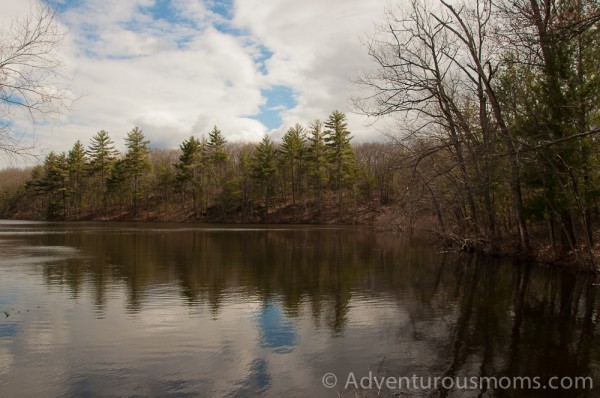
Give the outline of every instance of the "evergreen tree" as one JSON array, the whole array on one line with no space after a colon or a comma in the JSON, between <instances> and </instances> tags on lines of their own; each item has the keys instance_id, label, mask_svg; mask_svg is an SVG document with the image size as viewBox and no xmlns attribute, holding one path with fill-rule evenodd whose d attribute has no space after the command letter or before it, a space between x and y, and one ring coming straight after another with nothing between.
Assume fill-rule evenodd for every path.
<instances>
[{"instance_id":1,"label":"evergreen tree","mask_svg":"<svg viewBox=\"0 0 600 398\"><path fill-rule=\"evenodd\" d=\"M245 146L240 152L238 158L238 164L240 188L241 209L244 216L248 216L250 212L250 182L252 177L253 167L252 151L249 146Z\"/></svg>"},{"instance_id":2,"label":"evergreen tree","mask_svg":"<svg viewBox=\"0 0 600 398\"><path fill-rule=\"evenodd\" d=\"M208 180L207 199L212 205L213 199L221 193L224 182L225 169L229 161L227 153L224 148L226 141L221 131L215 125L209 134L206 146L207 148L207 162ZM223 207L217 202L218 207L223 211Z\"/></svg>"},{"instance_id":3,"label":"evergreen tree","mask_svg":"<svg viewBox=\"0 0 600 398\"><path fill-rule=\"evenodd\" d=\"M204 153L206 144L195 137L191 136L189 139L185 140L180 145L181 154L179 157L179 163L175 165L177 171L176 178L182 197L182 203L185 207L185 193L189 191L192 193L195 214L197 214L197 198L199 190L202 188L202 180L201 175L203 166L205 166L205 160Z\"/></svg>"},{"instance_id":4,"label":"evergreen tree","mask_svg":"<svg viewBox=\"0 0 600 398\"><path fill-rule=\"evenodd\" d=\"M76 182L80 184L85 176L88 166L87 157L85 149L80 140L77 140L70 151L68 152L67 159L69 172L70 176L76 180Z\"/></svg>"},{"instance_id":5,"label":"evergreen tree","mask_svg":"<svg viewBox=\"0 0 600 398\"><path fill-rule=\"evenodd\" d=\"M67 186L69 173L68 169L67 158L63 151L59 156L54 152L50 152L46 157L44 163L44 175L39 185L39 189L46 194L48 198L47 211L47 215L48 219L55 219L60 218L64 219L66 216L66 207L68 192Z\"/></svg>"},{"instance_id":6,"label":"evergreen tree","mask_svg":"<svg viewBox=\"0 0 600 398\"><path fill-rule=\"evenodd\" d=\"M272 141L267 134L265 135L255 150L253 158L253 177L261 183L264 195L265 207L265 212L268 213L269 209L269 201L273 188L273 181L277 171L276 162L276 150Z\"/></svg>"},{"instance_id":7,"label":"evergreen tree","mask_svg":"<svg viewBox=\"0 0 600 398\"><path fill-rule=\"evenodd\" d=\"M118 153L118 152L115 148L113 140L109 136L108 132L101 130L92 138L87 154L89 157L89 172L97 178L96 185L103 203L104 209L106 211L106 203L107 191L106 184L111 172L112 167Z\"/></svg>"},{"instance_id":8,"label":"evergreen tree","mask_svg":"<svg viewBox=\"0 0 600 398\"><path fill-rule=\"evenodd\" d=\"M209 152L209 158L211 163L218 165L228 160L227 154L224 150L224 145L226 144L226 140L222 134L221 130L215 125L212 130L209 134L209 136L207 144Z\"/></svg>"},{"instance_id":9,"label":"evergreen tree","mask_svg":"<svg viewBox=\"0 0 600 398\"><path fill-rule=\"evenodd\" d=\"M79 211L84 192L84 182L87 172L88 165L85 148L78 139L69 152L68 151L67 160L69 179L69 186L72 193L72 197L75 210L75 218L79 219Z\"/></svg>"},{"instance_id":10,"label":"evergreen tree","mask_svg":"<svg viewBox=\"0 0 600 398\"><path fill-rule=\"evenodd\" d=\"M226 168L226 173L223 179L223 185L221 193L218 198L217 202L224 214L242 216L242 220L247 220L251 217L252 203L252 187L254 168L254 161L253 156L256 148L256 144L237 144L229 146L229 157L231 160L230 167Z\"/></svg>"},{"instance_id":11,"label":"evergreen tree","mask_svg":"<svg viewBox=\"0 0 600 398\"><path fill-rule=\"evenodd\" d=\"M178 185L174 171L171 162L162 162L156 161L152 163L153 172L152 177L153 187L152 187L155 197L158 201L157 206L159 210L167 211L169 205L172 188ZM164 205L163 209L161 209L161 205Z\"/></svg>"},{"instance_id":12,"label":"evergreen tree","mask_svg":"<svg viewBox=\"0 0 600 398\"><path fill-rule=\"evenodd\" d=\"M133 193L134 208L137 213L138 207L138 200L141 195L141 180L145 172L150 169L149 156L149 146L150 141L145 139L141 129L134 127L127 135L125 139L125 143L128 150L125 156L124 162L127 169L128 177L132 178L133 188Z\"/></svg>"},{"instance_id":13,"label":"evergreen tree","mask_svg":"<svg viewBox=\"0 0 600 398\"><path fill-rule=\"evenodd\" d=\"M299 124L295 124L294 126L288 129L282 140L280 151L282 155L281 160L284 165L283 169L289 172L291 178L292 200L292 204L296 205L296 196L300 186L299 182L301 178L302 166L302 161L304 156L306 141L305 131L304 127Z\"/></svg>"},{"instance_id":14,"label":"evergreen tree","mask_svg":"<svg viewBox=\"0 0 600 398\"><path fill-rule=\"evenodd\" d=\"M103 182L108 177L113 163L118 153L118 152L115 148L113 140L109 136L108 132L102 130L92 137L90 146L87 153L90 159L90 171L93 173L99 173Z\"/></svg>"},{"instance_id":15,"label":"evergreen tree","mask_svg":"<svg viewBox=\"0 0 600 398\"><path fill-rule=\"evenodd\" d=\"M354 152L350 143L352 138L347 128L346 117L344 113L335 110L331 114L325 124L326 129L324 139L325 143L328 148L327 154L332 171L332 177L335 182L336 188L338 192L338 202L340 219L342 216L342 209L343 189L351 184L355 181L356 173L356 161Z\"/></svg>"},{"instance_id":16,"label":"evergreen tree","mask_svg":"<svg viewBox=\"0 0 600 398\"><path fill-rule=\"evenodd\" d=\"M317 194L317 202L319 214L322 209L322 193L324 184L327 180L328 174L327 172L329 164L327 154L328 149L324 142L323 123L319 120L317 120L311 124L308 137L307 159L308 165L308 170L313 188Z\"/></svg>"},{"instance_id":17,"label":"evergreen tree","mask_svg":"<svg viewBox=\"0 0 600 398\"><path fill-rule=\"evenodd\" d=\"M125 160L124 158L114 160L110 174L107 180L107 192L117 201L119 205L119 209L122 210L123 204L123 198L126 194L128 189L127 181L128 181L129 174Z\"/></svg>"}]
</instances>

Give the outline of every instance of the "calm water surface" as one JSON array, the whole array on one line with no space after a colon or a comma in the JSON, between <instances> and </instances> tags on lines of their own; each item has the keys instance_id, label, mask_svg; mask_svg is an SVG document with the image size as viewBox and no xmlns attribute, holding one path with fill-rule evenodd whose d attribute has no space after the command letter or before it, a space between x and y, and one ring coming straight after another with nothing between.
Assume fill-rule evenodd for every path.
<instances>
[{"instance_id":1,"label":"calm water surface","mask_svg":"<svg viewBox=\"0 0 600 398\"><path fill-rule=\"evenodd\" d=\"M408 244L402 237L361 228L305 227L254 227L163 224L0 222L0 397L48 397L81 396L300 397L377 396L377 390L343 389L351 374L359 381L370 373L376 377L518 377L589 376L600 388L599 281L596 277L449 253L444 254L431 247ZM380 396L455 397L600 397L599 388L572 390L439 389L382 390ZM324 388L323 375L330 372L339 378L336 388Z\"/></svg>"}]
</instances>

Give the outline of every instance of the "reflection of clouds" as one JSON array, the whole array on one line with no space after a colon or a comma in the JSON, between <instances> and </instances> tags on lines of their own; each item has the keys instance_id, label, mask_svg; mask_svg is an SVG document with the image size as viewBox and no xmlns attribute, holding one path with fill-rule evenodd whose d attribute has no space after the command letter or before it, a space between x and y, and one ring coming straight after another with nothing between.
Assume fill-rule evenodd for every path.
<instances>
[{"instance_id":1,"label":"reflection of clouds","mask_svg":"<svg viewBox=\"0 0 600 398\"><path fill-rule=\"evenodd\" d=\"M5 236L11 238L17 236L21 237L30 236L36 236L57 235L64 235L68 232L64 231L47 231L33 230L29 231L23 230L16 231L15 229L10 231L0 231L0 236ZM2 224L4 224L4 220L2 220Z\"/></svg>"},{"instance_id":2,"label":"reflection of clouds","mask_svg":"<svg viewBox=\"0 0 600 398\"><path fill-rule=\"evenodd\" d=\"M25 265L45 264L50 265L53 261L59 264L64 260L79 258L84 258L80 249L69 246L43 246L39 245L33 246L15 246L14 242L12 245L4 247L0 245L3 250L0 257L0 266L5 267L21 267Z\"/></svg>"},{"instance_id":3,"label":"reflection of clouds","mask_svg":"<svg viewBox=\"0 0 600 398\"><path fill-rule=\"evenodd\" d=\"M20 354L29 357L26 363L10 362L2 355L3 371L21 375L10 383L13 391L19 391L26 375L34 375L36 391L44 391L44 384L51 384L55 396L99 393L108 385L111 393L124 396L134 392L139 395L160 396L175 393L214 396L250 396L267 391L274 396L300 390L317 397L321 391L317 372L339 368L336 358L341 358L347 363L361 354L358 350L364 344L365 334L369 329L379 331L383 321L405 323L406 315L398 312L398 308L385 303L363 302L361 298L349 300L349 328L346 338L333 341L326 326L315 324L313 318L303 315L289 319L284 313L281 302L276 298L266 303L257 297L229 292L221 305L218 318L214 319L208 303L191 307L183 304L171 287L153 287L145 292L140 312L133 316L126 314L126 286L115 286L113 293L107 300L106 319L97 320L89 309L93 307L93 294L82 294L76 302L58 291L49 295L41 318L28 317L22 325L23 334L19 338ZM47 293L23 284L21 294L30 291L30 299L37 301ZM52 367L34 360L40 352L52 359ZM311 314L310 304L305 302L299 309L299 314ZM353 362L352 369L366 367L367 363ZM373 344L373 351L382 352L381 344ZM68 375L68 379L55 380Z\"/></svg>"},{"instance_id":4,"label":"reflection of clouds","mask_svg":"<svg viewBox=\"0 0 600 398\"><path fill-rule=\"evenodd\" d=\"M6 348L4 347L0 347L0 375L3 374L7 373L10 369L14 362L14 357L12 353Z\"/></svg>"},{"instance_id":5,"label":"reflection of clouds","mask_svg":"<svg viewBox=\"0 0 600 398\"><path fill-rule=\"evenodd\" d=\"M108 391L115 396L135 394L150 396L162 396L171 394L239 397L259 395L284 396L302 391L308 396L318 396L323 392L319 378L327 371L360 371L376 365L372 360L391 350L393 355L412 360L427 353L427 346L416 344L411 348L409 339L395 340L385 325L408 324L408 317L404 310L395 305L385 305L386 298L382 297L380 303L352 299L349 304L348 329L344 337L333 339L326 325L317 325L310 316L287 319L277 299L264 303L254 298L232 295L222 303L218 319L213 319L208 304L192 307L181 305L181 301L166 299L165 292L158 294L149 289L140 312L135 317L127 314L125 308L124 292L114 296L107 302L107 319L95 320L89 310L93 305L90 296L82 295L72 314L64 310L74 302L62 294L52 294L53 308L46 312L45 321L30 318L23 326L25 331L22 353L32 358L40 351L52 358L52 369L48 374L48 365L29 360L26 364L17 362L6 352L0 352L1 372L22 375L36 375L36 391L43 391L44 383L50 383L56 396L95 394L110 386ZM68 375L67 386L48 378ZM310 305L306 303L299 308L299 314L310 314ZM19 391L16 381L11 381L12 391ZM364 348L364 341L370 341L368 352ZM428 355L431 361L438 359Z\"/></svg>"},{"instance_id":6,"label":"reflection of clouds","mask_svg":"<svg viewBox=\"0 0 600 398\"><path fill-rule=\"evenodd\" d=\"M393 347L396 354L410 348L408 341L389 341L389 329L382 330L382 325L405 324L408 318L404 311L382 297L379 303L371 302L363 303L361 298L349 300L348 329L343 339L332 339L327 326L315 324L311 316L287 319L277 298L266 303L250 296L231 294L223 302L217 319L213 319L208 303L193 307L186 306L163 289L148 289L140 312L134 316L126 314L125 292L121 290L107 301L107 319L95 320L90 312L93 297L83 294L76 307L67 295L55 294L50 295L52 304L42 320L30 318L23 326L25 332L22 353L34 359L39 351L53 359L50 372L47 365L29 360L27 364L10 362L0 354L0 362L13 374L19 373L20 383L24 383L23 375L35 375L37 391L43 391L43 384L51 384L55 396L97 394L109 386L108 392L116 396L133 394L151 396L162 396L170 394L241 397L258 395L285 396L292 392L304 391L306 396L319 396L322 391L319 376L328 371L341 369L345 371L367 369L372 363L370 358L379 358ZM380 337L370 343L371 353L365 353L364 342L374 336ZM299 307L299 314L311 314L309 303ZM12 391L21 391L18 383L11 380ZM412 359L418 354L416 346L413 353L403 355ZM56 381L61 375L69 378Z\"/></svg>"},{"instance_id":7,"label":"reflection of clouds","mask_svg":"<svg viewBox=\"0 0 600 398\"><path fill-rule=\"evenodd\" d=\"M256 348L259 337L254 316L261 308L261 304L249 298L230 294L219 310L219 317L214 320L208 304L195 307L183 306L175 291L170 296L162 289L150 289L146 293L140 312L134 317L123 315L118 306L108 310L106 319L100 321L93 330L81 319L73 319L74 334L87 336L76 340L75 347L82 346L83 350L93 350L94 359L82 377L87 381L79 384L76 388L86 388L92 392L108 380L115 383L111 390L126 395L131 394L132 382L137 386L143 378L144 389L136 392L142 395L159 396L174 392L198 394L209 396L229 396L239 389L248 374L255 373L261 369L256 362ZM120 368L119 374L128 371L135 380L119 380L107 374L108 369ZM98 363L106 363L107 369L98 369ZM118 350L105 349L111 346L118 347ZM108 305L120 303L112 301Z\"/></svg>"},{"instance_id":8,"label":"reflection of clouds","mask_svg":"<svg viewBox=\"0 0 600 398\"><path fill-rule=\"evenodd\" d=\"M252 363L248 371L247 377L236 385L237 390L227 396L234 397L241 397L256 396L268 389L272 382L272 378L269 371L267 361L263 359L255 359Z\"/></svg>"},{"instance_id":9,"label":"reflection of clouds","mask_svg":"<svg viewBox=\"0 0 600 398\"><path fill-rule=\"evenodd\" d=\"M253 364L256 359L255 347L259 336L252 314L259 310L260 306L258 302L249 301L245 303L229 303L223 306L219 314L219 319L205 326L202 331L202 346L211 348L210 362L206 374L212 381L211 396L229 396L240 388L240 380L245 380L248 372L252 372Z\"/></svg>"},{"instance_id":10,"label":"reflection of clouds","mask_svg":"<svg viewBox=\"0 0 600 398\"><path fill-rule=\"evenodd\" d=\"M294 326L283 314L281 307L277 302L269 301L266 303L262 304L255 318L258 333L256 358L252 360L250 365L234 385L235 391L228 395L234 397L243 397L257 395L271 388L273 381L270 363L271 353L278 354L287 354L291 352L293 348L297 343L297 333ZM283 368L276 367L275 372L278 376Z\"/></svg>"},{"instance_id":11,"label":"reflection of clouds","mask_svg":"<svg viewBox=\"0 0 600 398\"><path fill-rule=\"evenodd\" d=\"M32 247L26 247L22 248L23 251L32 252L43 252L52 253L58 255L62 257L80 253L80 250L76 248L68 246L34 246Z\"/></svg>"},{"instance_id":12,"label":"reflection of clouds","mask_svg":"<svg viewBox=\"0 0 600 398\"><path fill-rule=\"evenodd\" d=\"M49 352L54 350L61 346L66 346L69 342L69 333L70 331L68 323L63 314L53 313L52 316L42 320L32 322L24 326L25 334L24 339L29 349L40 352Z\"/></svg>"},{"instance_id":13,"label":"reflection of clouds","mask_svg":"<svg viewBox=\"0 0 600 398\"><path fill-rule=\"evenodd\" d=\"M478 373L479 336L466 329L465 337L456 333L458 321L468 308L460 299L466 278L452 267L443 267L439 276L434 262L419 260L419 267L390 266L380 271L369 247L361 254L346 256L347 246L337 246L345 235L314 235L324 240L321 253L296 248L297 243L314 246L304 235L259 234L213 235L175 235L163 240L161 228L142 235L143 227L76 224L94 231L61 238L15 240L14 246L0 243L0 319L3 308L21 310L0 323L0 392L1 396L93 396L98 395L135 396L323 396L321 377L325 372L336 372L340 383L351 370L359 377L383 365L389 375L420 374L440 374L455 346L470 350L467 364L459 363L463 372ZM488 322L487 305L469 315L463 328L486 326L492 339L510 329L500 323L497 330L494 317L512 319L510 306L505 310L499 303ZM263 261L264 256L286 260L271 266ZM93 311L101 301L103 320ZM502 351L506 340L490 347ZM204 229L191 227L180 230L191 231ZM135 300L135 312L127 306ZM393 258L401 258L401 247ZM23 249L38 243L38 248Z\"/></svg>"},{"instance_id":14,"label":"reflection of clouds","mask_svg":"<svg viewBox=\"0 0 600 398\"><path fill-rule=\"evenodd\" d=\"M165 303L158 307L150 307L144 308L143 314L138 321L142 326L141 331L145 334L160 334L166 332L173 331L177 329L180 323L181 318L181 314L176 303Z\"/></svg>"},{"instance_id":15,"label":"reflection of clouds","mask_svg":"<svg viewBox=\"0 0 600 398\"><path fill-rule=\"evenodd\" d=\"M292 323L283 316L280 306L272 302L268 302L261 310L257 320L258 327L260 331L260 348L271 348L275 353L286 353L291 352L297 341L297 333Z\"/></svg>"},{"instance_id":16,"label":"reflection of clouds","mask_svg":"<svg viewBox=\"0 0 600 398\"><path fill-rule=\"evenodd\" d=\"M349 301L349 311L347 317L348 327L355 326L370 326L378 324L387 319L393 320L393 325L405 323L409 321L409 317L407 313L398 311L398 308L389 305L390 297L383 297L375 299L366 297L362 295L358 295Z\"/></svg>"}]
</instances>

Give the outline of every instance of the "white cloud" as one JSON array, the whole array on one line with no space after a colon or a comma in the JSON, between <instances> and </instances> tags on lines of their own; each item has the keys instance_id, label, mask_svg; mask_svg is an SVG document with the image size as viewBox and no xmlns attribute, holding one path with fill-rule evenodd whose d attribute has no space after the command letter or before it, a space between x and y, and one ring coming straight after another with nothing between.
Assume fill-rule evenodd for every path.
<instances>
[{"instance_id":1,"label":"white cloud","mask_svg":"<svg viewBox=\"0 0 600 398\"><path fill-rule=\"evenodd\" d=\"M229 139L255 139L267 130L260 123L244 116L257 113L264 100L260 92L262 77L256 69L252 52L245 47L243 39L223 33L211 27L194 31L195 35L182 46L177 46L176 39L190 36L190 29L163 29L170 34L161 37L153 33L154 27L147 27L144 33L124 29L120 23L128 19L122 16L116 19L119 23L98 37L86 41L93 49L82 48L76 55L76 67L73 85L75 90L84 94L74 105L67 121L54 126L51 131L37 132L41 141L52 142L52 136L74 136L86 143L93 134L101 129L106 129L120 146L127 131L135 125L141 127L154 146L175 147L191 134L199 135L210 130L217 123Z\"/></svg>"},{"instance_id":2,"label":"white cloud","mask_svg":"<svg viewBox=\"0 0 600 398\"><path fill-rule=\"evenodd\" d=\"M255 38L271 50L275 54L267 61L268 81L272 84L290 85L294 90L299 105L283 114L284 128L297 122L307 123L317 118L324 118L335 109L347 112L351 111L350 98L360 93L360 88L352 84L351 80L361 69L369 67L370 61L361 42L383 18L384 2L363 0L333 0L325 2L318 0L295 1L287 0L266 3L260 0L237 1L234 22L237 26L247 28ZM373 128L366 126L367 120L361 116L348 114L350 127L358 139L373 138Z\"/></svg>"},{"instance_id":3,"label":"white cloud","mask_svg":"<svg viewBox=\"0 0 600 398\"><path fill-rule=\"evenodd\" d=\"M292 87L298 105L282 112L282 130L297 122L308 123L316 118L324 119L334 109L350 111L349 98L360 90L348 81L358 70L368 65L368 56L359 41L382 19L384 2L369 0L308 0L304 1L286 0L267 2L260 0L240 0L234 2L231 21L209 9L203 0L172 0L172 18L154 18L150 10L154 0L108 1L83 0L69 7L60 17L69 30L64 45L64 72L71 77L69 84L72 91L81 97L68 113L54 123L36 127L36 139L42 147L58 151L67 150L78 138L86 145L92 135L102 129L109 131L116 142L122 146L122 139L133 126L139 125L155 146L175 147L191 134L200 136L217 124L229 140L258 141L267 130L260 122L249 117L258 113L267 102L260 91L276 85ZM350 129L359 140L373 134L373 128L365 126L365 117L349 114ZM0 7L0 16L12 15L18 9L26 13L22 0L5 0ZM265 62L266 74L262 73L259 59L261 46L274 54ZM19 119L20 129L32 129L25 119ZM226 24L233 29L221 31L216 27Z\"/></svg>"}]
</instances>

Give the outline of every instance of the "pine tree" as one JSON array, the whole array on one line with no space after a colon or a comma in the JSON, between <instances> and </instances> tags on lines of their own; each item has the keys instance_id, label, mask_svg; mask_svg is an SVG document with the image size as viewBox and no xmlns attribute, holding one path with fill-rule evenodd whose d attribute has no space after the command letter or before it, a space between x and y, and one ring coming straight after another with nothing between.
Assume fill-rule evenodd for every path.
<instances>
[{"instance_id":1,"label":"pine tree","mask_svg":"<svg viewBox=\"0 0 600 398\"><path fill-rule=\"evenodd\" d=\"M212 203L214 197L218 197L222 189L224 181L223 180L225 173L225 168L229 160L224 148L226 141L221 131L217 126L214 126L208 137L207 145L207 162L208 180L209 186L206 193L208 194L208 201ZM223 206L218 206L222 212L223 210Z\"/></svg>"},{"instance_id":2,"label":"pine tree","mask_svg":"<svg viewBox=\"0 0 600 398\"><path fill-rule=\"evenodd\" d=\"M207 144L209 152L209 158L211 163L218 165L228 160L227 154L224 150L224 146L226 142L226 140L222 134L221 130L215 125L212 130L209 134L209 136Z\"/></svg>"},{"instance_id":3,"label":"pine tree","mask_svg":"<svg viewBox=\"0 0 600 398\"><path fill-rule=\"evenodd\" d=\"M118 153L118 152L115 148L113 140L109 136L108 132L102 130L93 137L87 153L90 159L90 171L93 173L99 173L103 182L107 178L113 163Z\"/></svg>"},{"instance_id":4,"label":"pine tree","mask_svg":"<svg viewBox=\"0 0 600 398\"><path fill-rule=\"evenodd\" d=\"M150 165L148 156L149 152L149 146L150 141L145 139L141 129L134 127L127 135L125 139L125 144L128 149L124 160L128 176L132 179L133 185L133 193L134 208L137 213L138 206L138 200L141 195L141 179L144 174L144 172L150 169Z\"/></svg>"},{"instance_id":5,"label":"pine tree","mask_svg":"<svg viewBox=\"0 0 600 398\"><path fill-rule=\"evenodd\" d=\"M253 162L251 149L246 145L240 152L238 158L238 166L240 183L241 205L241 209L244 216L248 216L250 212L250 182L252 178L253 166Z\"/></svg>"},{"instance_id":6,"label":"pine tree","mask_svg":"<svg viewBox=\"0 0 600 398\"><path fill-rule=\"evenodd\" d=\"M127 191L127 182L129 175L125 159L121 158L115 160L112 165L112 170L111 168L110 174L107 180L107 192L114 198L118 201L120 209L123 205L123 197Z\"/></svg>"},{"instance_id":7,"label":"pine tree","mask_svg":"<svg viewBox=\"0 0 600 398\"><path fill-rule=\"evenodd\" d=\"M273 180L277 172L276 161L276 150L274 145L268 135L265 135L262 140L258 145L255 150L253 158L253 177L260 181L264 192L265 208L265 212L268 213L269 209L269 200L272 193L273 185Z\"/></svg>"},{"instance_id":8,"label":"pine tree","mask_svg":"<svg viewBox=\"0 0 600 398\"><path fill-rule=\"evenodd\" d=\"M86 155L85 148L78 139L69 152L68 151L67 160L69 179L69 187L72 193L72 197L75 210L75 218L79 219L79 211L84 191L84 181L87 174L88 165Z\"/></svg>"},{"instance_id":9,"label":"pine tree","mask_svg":"<svg viewBox=\"0 0 600 398\"><path fill-rule=\"evenodd\" d=\"M350 143L352 138L347 128L346 117L344 113L335 110L331 114L325 124L326 129L324 140L328 150L327 154L332 170L332 177L335 182L338 193L338 198L339 216L342 217L342 211L343 189L351 184L355 181L356 173L356 161L354 152Z\"/></svg>"},{"instance_id":10,"label":"pine tree","mask_svg":"<svg viewBox=\"0 0 600 398\"><path fill-rule=\"evenodd\" d=\"M68 170L67 157L63 151L59 156L54 152L50 152L46 157L44 163L44 175L39 184L39 190L45 193L49 199L47 207L47 215L48 219L55 219L60 218L64 219L66 216L66 207L68 191L67 185L69 172Z\"/></svg>"},{"instance_id":11,"label":"pine tree","mask_svg":"<svg viewBox=\"0 0 600 398\"><path fill-rule=\"evenodd\" d=\"M107 186L107 181L109 177L118 152L115 148L113 140L109 136L108 132L101 130L92 138L87 154L89 157L89 170L92 175L96 176L99 195L102 199L104 209L106 212Z\"/></svg>"},{"instance_id":12,"label":"pine tree","mask_svg":"<svg viewBox=\"0 0 600 398\"><path fill-rule=\"evenodd\" d=\"M319 120L317 120L311 124L308 137L307 159L309 174L311 178L311 184L317 195L318 212L320 213L322 209L322 193L324 184L327 180L328 174L327 172L329 165L327 154L328 149L324 142L323 123Z\"/></svg>"},{"instance_id":13,"label":"pine tree","mask_svg":"<svg viewBox=\"0 0 600 398\"><path fill-rule=\"evenodd\" d=\"M192 136L180 145L181 153L179 157L179 163L175 165L177 172L176 178L182 197L183 206L185 206L185 193L189 191L192 193L195 214L197 214L197 196L198 192L202 187L202 169L206 162L204 155L206 143Z\"/></svg>"},{"instance_id":14,"label":"pine tree","mask_svg":"<svg viewBox=\"0 0 600 398\"><path fill-rule=\"evenodd\" d=\"M284 170L289 171L291 177L292 199L292 204L296 205L296 196L299 189L299 185L302 169L302 161L304 156L306 141L305 131L304 127L299 124L297 124L287 130L282 140L282 144L280 150L282 157L281 159L284 165Z\"/></svg>"}]
</instances>

